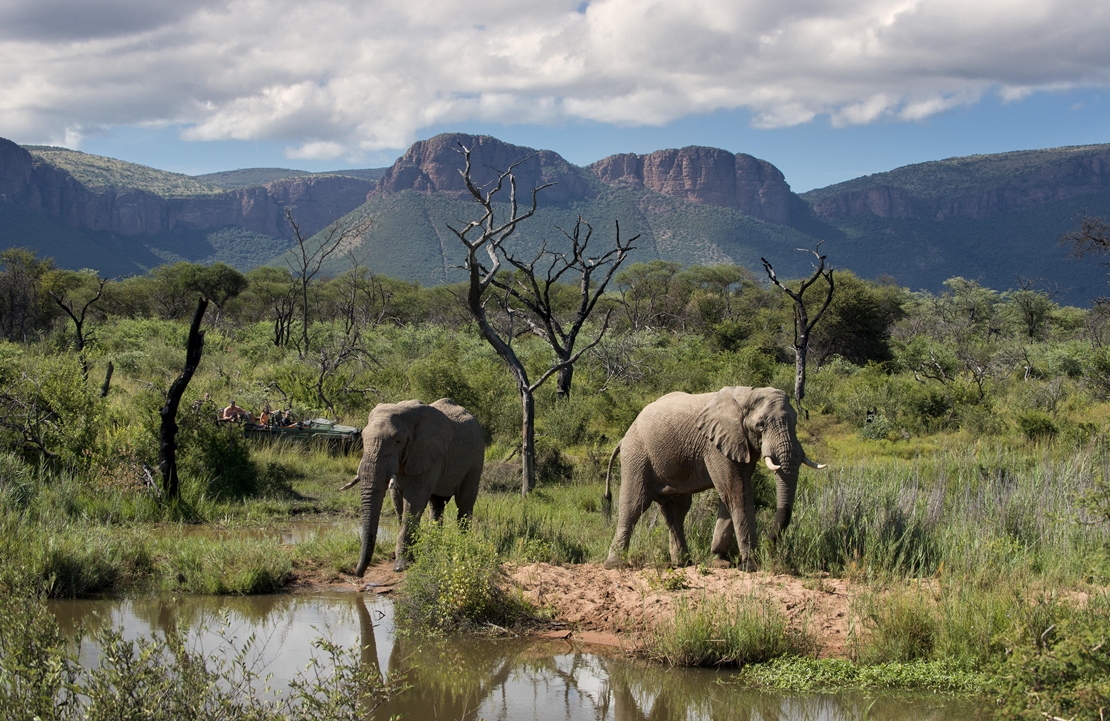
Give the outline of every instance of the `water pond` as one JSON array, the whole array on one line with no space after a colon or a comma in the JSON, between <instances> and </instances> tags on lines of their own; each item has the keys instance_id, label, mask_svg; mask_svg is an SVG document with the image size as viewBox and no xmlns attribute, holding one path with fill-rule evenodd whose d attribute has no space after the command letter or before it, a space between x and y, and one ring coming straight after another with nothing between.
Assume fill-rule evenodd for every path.
<instances>
[{"instance_id":1,"label":"water pond","mask_svg":"<svg viewBox=\"0 0 1110 721\"><path fill-rule=\"evenodd\" d=\"M222 597L58 601L51 604L63 629L71 632L79 625L90 631L107 624L122 630L126 638L144 637L184 626L207 651L228 650L227 639L240 641L255 633L250 659L258 670L274 675L270 683L277 689L295 678L315 651L313 641L321 636L346 646L360 648L361 663L374 665L379 673L403 672L411 689L375 711L375 718L439 719L640 721L657 720L834 721L865 718L877 721L944 721L976 717L979 707L971 701L936 696L828 694L786 696L752 691L730 683L731 672L668 668L632 659L612 650L557 641L492 640L471 638L414 639L394 634L392 604L381 596L336 592L234 598ZM82 664L96 664L99 651L87 640L79 651Z\"/></svg>"}]
</instances>

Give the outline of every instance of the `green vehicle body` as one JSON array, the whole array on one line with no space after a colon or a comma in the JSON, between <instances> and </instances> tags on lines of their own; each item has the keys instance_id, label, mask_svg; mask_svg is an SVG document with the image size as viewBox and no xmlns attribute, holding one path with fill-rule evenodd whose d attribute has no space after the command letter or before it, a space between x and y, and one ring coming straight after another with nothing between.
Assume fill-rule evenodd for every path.
<instances>
[{"instance_id":1,"label":"green vehicle body","mask_svg":"<svg viewBox=\"0 0 1110 721\"><path fill-rule=\"evenodd\" d=\"M286 440L296 442L313 443L346 453L361 448L361 429L338 424L334 421L322 418L317 418L300 422L287 426L250 423L244 425L244 434L247 438L257 440Z\"/></svg>"}]
</instances>

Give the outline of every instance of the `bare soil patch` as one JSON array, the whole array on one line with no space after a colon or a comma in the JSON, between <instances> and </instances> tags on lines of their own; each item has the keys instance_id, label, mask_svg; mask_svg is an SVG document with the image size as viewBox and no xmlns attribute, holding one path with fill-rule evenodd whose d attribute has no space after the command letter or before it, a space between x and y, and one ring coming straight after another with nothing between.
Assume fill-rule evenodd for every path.
<instances>
[{"instance_id":1,"label":"bare soil patch","mask_svg":"<svg viewBox=\"0 0 1110 721\"><path fill-rule=\"evenodd\" d=\"M707 597L743 598L753 595L775 601L793 625L806 628L817 640L819 657L844 657L851 617L850 598L853 591L848 580L824 577L810 578L746 572L735 569L701 569L693 567L664 571L652 569L606 569L598 563L563 566L538 563L510 567L510 576L532 603L551 610L555 619L567 624L575 641L618 643L633 648L657 623L673 619L675 602L682 597L694 604Z\"/></svg>"}]
</instances>

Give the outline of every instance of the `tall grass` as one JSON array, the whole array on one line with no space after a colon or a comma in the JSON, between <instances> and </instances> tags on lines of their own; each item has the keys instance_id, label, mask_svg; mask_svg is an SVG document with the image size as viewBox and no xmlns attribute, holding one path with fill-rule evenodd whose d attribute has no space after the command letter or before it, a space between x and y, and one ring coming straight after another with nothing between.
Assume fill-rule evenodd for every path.
<instances>
[{"instance_id":1,"label":"tall grass","mask_svg":"<svg viewBox=\"0 0 1110 721\"><path fill-rule=\"evenodd\" d=\"M778 606L772 599L753 594L736 599L724 598L702 598L695 603L686 597L676 603L674 621L657 627L648 644L648 654L675 666L740 666L764 662L786 655L803 655L814 651L814 643L805 628L792 628Z\"/></svg>"},{"instance_id":2,"label":"tall grass","mask_svg":"<svg viewBox=\"0 0 1110 721\"><path fill-rule=\"evenodd\" d=\"M1093 447L1076 448L1074 454L1058 458L1046 453L1036 455L1001 449L989 453L969 444L906 460L891 460L836 469L826 476L809 477L799 488L793 524L769 556L774 568L804 573L820 571L911 576L944 573L971 578L1030 571L1076 581L1090 574L1092 563L1101 563L1110 537L1110 526L1082 524L1084 513L1080 501L1107 466L1100 449Z\"/></svg>"}]
</instances>

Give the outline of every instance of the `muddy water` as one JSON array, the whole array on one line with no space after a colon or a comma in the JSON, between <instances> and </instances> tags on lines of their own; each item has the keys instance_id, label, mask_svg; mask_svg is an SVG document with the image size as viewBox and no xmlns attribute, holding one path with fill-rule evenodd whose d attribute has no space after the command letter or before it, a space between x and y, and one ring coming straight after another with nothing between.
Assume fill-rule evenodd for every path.
<instances>
[{"instance_id":1,"label":"muddy water","mask_svg":"<svg viewBox=\"0 0 1110 721\"><path fill-rule=\"evenodd\" d=\"M835 721L866 718L878 721L944 721L976 717L975 703L936 696L876 697L850 694L785 696L755 692L730 685L730 672L672 669L633 660L612 651L557 641L531 642L516 640L402 638L394 633L392 607L386 599L371 595L332 592L240 598L159 598L112 601L97 600L59 601L52 606L63 628L71 631L81 624L87 631L106 624L122 629L126 638L148 636L174 627L186 629L206 651L221 653L255 633L249 660L259 672L274 674L270 684L278 689L297 676L314 652L312 641L322 636L347 646L360 648L360 660L383 674L402 673L412 689L376 711L374 718L438 719L639 721L651 719L772 721L777 720ZM96 664L98 650L86 641L81 648L82 664Z\"/></svg>"}]
</instances>

